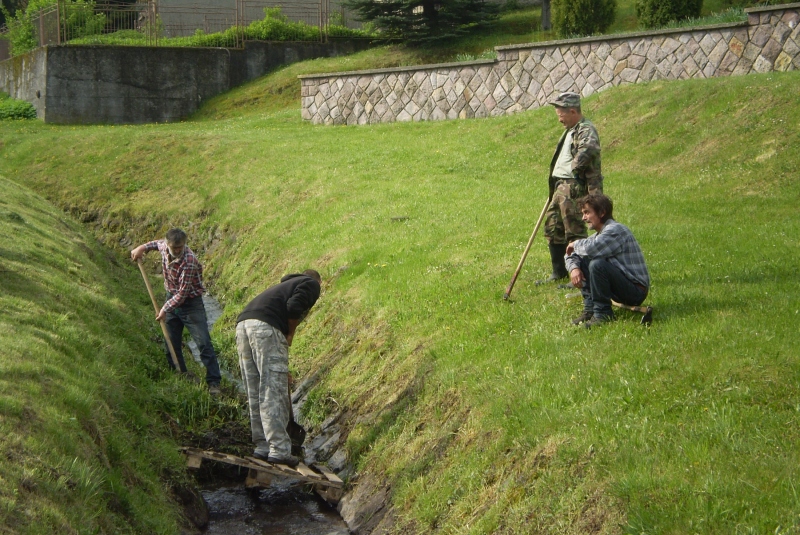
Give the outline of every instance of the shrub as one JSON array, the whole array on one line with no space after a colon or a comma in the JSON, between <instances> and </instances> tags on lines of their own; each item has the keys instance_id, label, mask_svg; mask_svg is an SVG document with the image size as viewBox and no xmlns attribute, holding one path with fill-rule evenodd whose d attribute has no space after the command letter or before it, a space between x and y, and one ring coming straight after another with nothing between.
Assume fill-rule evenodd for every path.
<instances>
[{"instance_id":1,"label":"shrub","mask_svg":"<svg viewBox=\"0 0 800 535\"><path fill-rule=\"evenodd\" d=\"M617 0L552 0L551 5L553 27L561 37L573 37L590 35L604 32L614 22Z\"/></svg>"},{"instance_id":2,"label":"shrub","mask_svg":"<svg viewBox=\"0 0 800 535\"><path fill-rule=\"evenodd\" d=\"M646 28L653 28L663 26L672 21L684 19L696 18L700 16L702 5L702 0L636 0L636 12L640 25Z\"/></svg>"},{"instance_id":3,"label":"shrub","mask_svg":"<svg viewBox=\"0 0 800 535\"><path fill-rule=\"evenodd\" d=\"M0 93L0 119L36 119L37 113L33 105L28 102L10 98L9 96L3 93Z\"/></svg>"}]
</instances>

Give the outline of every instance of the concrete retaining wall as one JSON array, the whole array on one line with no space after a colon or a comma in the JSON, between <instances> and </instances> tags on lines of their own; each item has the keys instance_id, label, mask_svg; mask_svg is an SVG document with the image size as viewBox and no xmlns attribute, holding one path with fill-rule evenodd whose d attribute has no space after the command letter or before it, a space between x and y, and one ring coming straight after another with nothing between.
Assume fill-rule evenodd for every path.
<instances>
[{"instance_id":1,"label":"concrete retaining wall","mask_svg":"<svg viewBox=\"0 0 800 535\"><path fill-rule=\"evenodd\" d=\"M687 79L800 69L800 3L749 9L747 22L681 30L667 30L543 43L497 47L497 60L392 69L301 76L302 117L316 124L364 124L386 122L436 120L506 115L540 107L550 102L558 92L575 91L587 96L617 85L644 82L659 79Z\"/></svg>"},{"instance_id":2,"label":"concrete retaining wall","mask_svg":"<svg viewBox=\"0 0 800 535\"><path fill-rule=\"evenodd\" d=\"M202 102L282 65L306 59L346 54L368 47L368 42L357 42L285 43L247 42L244 49L95 46L48 46L0 63L0 89L15 98L32 102L40 119L54 123L109 123L116 124L177 121L196 111Z\"/></svg>"}]
</instances>

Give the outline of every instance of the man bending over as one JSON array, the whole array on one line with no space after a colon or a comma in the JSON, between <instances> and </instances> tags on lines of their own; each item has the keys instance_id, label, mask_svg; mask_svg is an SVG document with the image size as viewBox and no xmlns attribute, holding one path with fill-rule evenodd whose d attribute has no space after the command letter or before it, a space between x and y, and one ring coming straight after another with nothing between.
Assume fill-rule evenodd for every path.
<instances>
[{"instance_id":1,"label":"man bending over","mask_svg":"<svg viewBox=\"0 0 800 535\"><path fill-rule=\"evenodd\" d=\"M237 318L236 335L242 378L247 390L252 437L255 444L254 457L272 463L297 466L301 460L291 455L291 441L287 429L292 408L288 390L288 348L292 343L296 328L319 298L321 277L317 271L309 269L300 274L284 275L280 283L265 290L251 301Z\"/></svg>"}]
</instances>

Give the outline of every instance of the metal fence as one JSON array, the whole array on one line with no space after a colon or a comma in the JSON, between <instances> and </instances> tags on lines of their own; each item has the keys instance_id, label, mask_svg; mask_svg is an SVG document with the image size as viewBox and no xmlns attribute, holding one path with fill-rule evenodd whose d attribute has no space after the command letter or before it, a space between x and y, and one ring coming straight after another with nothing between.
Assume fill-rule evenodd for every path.
<instances>
[{"instance_id":1,"label":"metal fence","mask_svg":"<svg viewBox=\"0 0 800 535\"><path fill-rule=\"evenodd\" d=\"M330 24L354 28L355 24L339 0L320 0L140 0L136 3L96 3L89 1L57 0L56 4L44 8L29 17L33 41L40 46L59 44L106 44L164 46L218 46L241 47L245 39L259 39L259 31L265 32L280 22L280 40L327 41ZM9 41L0 28L0 60L9 57ZM23 23L17 20L10 20L8 29L13 33L13 25ZM265 20L263 24L250 25Z\"/></svg>"}]
</instances>

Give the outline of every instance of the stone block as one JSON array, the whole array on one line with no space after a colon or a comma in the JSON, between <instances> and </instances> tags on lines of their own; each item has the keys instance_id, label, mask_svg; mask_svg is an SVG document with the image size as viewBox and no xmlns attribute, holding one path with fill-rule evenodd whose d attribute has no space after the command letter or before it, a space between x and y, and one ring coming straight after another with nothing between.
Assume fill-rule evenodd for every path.
<instances>
[{"instance_id":1,"label":"stone block","mask_svg":"<svg viewBox=\"0 0 800 535\"><path fill-rule=\"evenodd\" d=\"M553 87L558 93L562 93L565 91L573 91L577 92L578 88L575 84L575 80L568 74L554 84L553 83Z\"/></svg>"},{"instance_id":2,"label":"stone block","mask_svg":"<svg viewBox=\"0 0 800 535\"><path fill-rule=\"evenodd\" d=\"M623 42L611 50L610 54L616 61L620 61L626 59L631 53L631 48L627 42Z\"/></svg>"},{"instance_id":3,"label":"stone block","mask_svg":"<svg viewBox=\"0 0 800 535\"><path fill-rule=\"evenodd\" d=\"M706 55L710 54L714 49L717 44L710 34L706 34L700 41L699 44L700 47Z\"/></svg>"},{"instance_id":4,"label":"stone block","mask_svg":"<svg viewBox=\"0 0 800 535\"><path fill-rule=\"evenodd\" d=\"M628 59L628 67L635 69L641 69L645 62L646 58L640 55L631 55Z\"/></svg>"},{"instance_id":5,"label":"stone block","mask_svg":"<svg viewBox=\"0 0 800 535\"><path fill-rule=\"evenodd\" d=\"M587 81L592 87L596 88L601 86L605 83L603 81L597 73L592 73L591 75L587 77Z\"/></svg>"},{"instance_id":6,"label":"stone block","mask_svg":"<svg viewBox=\"0 0 800 535\"><path fill-rule=\"evenodd\" d=\"M613 71L606 66L604 66L601 70L599 74L601 78L602 79L607 83L611 81L612 80L614 75Z\"/></svg>"},{"instance_id":7,"label":"stone block","mask_svg":"<svg viewBox=\"0 0 800 535\"><path fill-rule=\"evenodd\" d=\"M531 82L532 79L529 73L523 71L519 79L518 85L521 89L526 90L529 86Z\"/></svg>"},{"instance_id":8,"label":"stone block","mask_svg":"<svg viewBox=\"0 0 800 535\"><path fill-rule=\"evenodd\" d=\"M706 65L702 70L704 77L709 78L715 76L717 67L712 63L709 61Z\"/></svg>"},{"instance_id":9,"label":"stone block","mask_svg":"<svg viewBox=\"0 0 800 535\"><path fill-rule=\"evenodd\" d=\"M674 55L677 62L683 62L686 58L691 56L690 52L689 51L686 47L681 46L678 50L675 51Z\"/></svg>"},{"instance_id":10,"label":"stone block","mask_svg":"<svg viewBox=\"0 0 800 535\"><path fill-rule=\"evenodd\" d=\"M743 56L751 62L755 62L758 57L760 53L761 48L756 46L752 43L748 43L745 47L744 51Z\"/></svg>"},{"instance_id":11,"label":"stone block","mask_svg":"<svg viewBox=\"0 0 800 535\"><path fill-rule=\"evenodd\" d=\"M702 50L698 50L693 57L694 60L700 69L704 69L709 62L708 57L704 54Z\"/></svg>"},{"instance_id":12,"label":"stone block","mask_svg":"<svg viewBox=\"0 0 800 535\"><path fill-rule=\"evenodd\" d=\"M564 59L564 64L568 67L566 68L570 68L576 63L575 59L573 55L570 51L568 51L563 55Z\"/></svg>"},{"instance_id":13,"label":"stone block","mask_svg":"<svg viewBox=\"0 0 800 535\"><path fill-rule=\"evenodd\" d=\"M744 43L734 36L731 39L729 43L729 50L733 53L738 57L742 57L745 47Z\"/></svg>"},{"instance_id":14,"label":"stone block","mask_svg":"<svg viewBox=\"0 0 800 535\"><path fill-rule=\"evenodd\" d=\"M539 63L545 70L549 71L555 68L559 63L558 61L554 60L552 56L548 55L544 57Z\"/></svg>"},{"instance_id":15,"label":"stone block","mask_svg":"<svg viewBox=\"0 0 800 535\"><path fill-rule=\"evenodd\" d=\"M611 50L611 46L606 42L600 42L595 54L603 60L610 55Z\"/></svg>"},{"instance_id":16,"label":"stone block","mask_svg":"<svg viewBox=\"0 0 800 535\"><path fill-rule=\"evenodd\" d=\"M786 52L781 52L776 59L774 63L774 68L776 71L785 72L791 70L793 70L792 65L792 57L785 53Z\"/></svg>"},{"instance_id":17,"label":"stone block","mask_svg":"<svg viewBox=\"0 0 800 535\"><path fill-rule=\"evenodd\" d=\"M710 62L718 68L722 61L725 55L728 51L727 43L720 41L711 52L708 56Z\"/></svg>"},{"instance_id":18,"label":"stone block","mask_svg":"<svg viewBox=\"0 0 800 535\"><path fill-rule=\"evenodd\" d=\"M753 62L743 57L738 60L735 70L734 68L733 75L740 75L749 74L752 70Z\"/></svg>"},{"instance_id":19,"label":"stone block","mask_svg":"<svg viewBox=\"0 0 800 535\"><path fill-rule=\"evenodd\" d=\"M782 50L781 44L770 38L763 48L760 55L767 59L771 62L775 61Z\"/></svg>"},{"instance_id":20,"label":"stone block","mask_svg":"<svg viewBox=\"0 0 800 535\"><path fill-rule=\"evenodd\" d=\"M491 92L485 84L484 84L480 86L475 90L475 95L482 101L484 101L491 93Z\"/></svg>"},{"instance_id":21,"label":"stone block","mask_svg":"<svg viewBox=\"0 0 800 535\"><path fill-rule=\"evenodd\" d=\"M523 63L522 61L522 65L525 71L530 72L534 69L537 64L538 63L534 60L532 56L529 56Z\"/></svg>"},{"instance_id":22,"label":"stone block","mask_svg":"<svg viewBox=\"0 0 800 535\"><path fill-rule=\"evenodd\" d=\"M687 41L683 46L683 47L689 54L693 56L700 48L698 38L693 37Z\"/></svg>"},{"instance_id":23,"label":"stone block","mask_svg":"<svg viewBox=\"0 0 800 535\"><path fill-rule=\"evenodd\" d=\"M638 79L639 71L634 69L628 68L624 68L619 74L621 81L625 83L635 83Z\"/></svg>"},{"instance_id":24,"label":"stone block","mask_svg":"<svg viewBox=\"0 0 800 535\"><path fill-rule=\"evenodd\" d=\"M772 62L760 55L759 55L755 62L754 61L753 70L759 73L766 73L771 71L773 66Z\"/></svg>"},{"instance_id":25,"label":"stone block","mask_svg":"<svg viewBox=\"0 0 800 535\"><path fill-rule=\"evenodd\" d=\"M620 74L624 69L628 68L628 61L626 60L621 60L623 61L619 61L613 71L614 75L616 76Z\"/></svg>"},{"instance_id":26,"label":"stone block","mask_svg":"<svg viewBox=\"0 0 800 535\"><path fill-rule=\"evenodd\" d=\"M411 115L407 111L403 110L402 110L398 113L396 118L397 122L409 122L413 119Z\"/></svg>"},{"instance_id":27,"label":"stone block","mask_svg":"<svg viewBox=\"0 0 800 535\"><path fill-rule=\"evenodd\" d=\"M772 33L772 28L768 26L758 26L755 30L751 35L750 40L753 44L759 47L763 47L768 41L771 37Z\"/></svg>"},{"instance_id":28,"label":"stone block","mask_svg":"<svg viewBox=\"0 0 800 535\"><path fill-rule=\"evenodd\" d=\"M641 56L645 55L650 45L649 41L643 38L639 38L632 50L632 54Z\"/></svg>"},{"instance_id":29,"label":"stone block","mask_svg":"<svg viewBox=\"0 0 800 535\"><path fill-rule=\"evenodd\" d=\"M430 119L433 120L445 120L447 117L444 111L440 109L438 107L433 109L430 115Z\"/></svg>"},{"instance_id":30,"label":"stone block","mask_svg":"<svg viewBox=\"0 0 800 535\"><path fill-rule=\"evenodd\" d=\"M723 59L719 67L718 71L724 73L732 73L735 68L739 58L734 54L729 51L728 52Z\"/></svg>"},{"instance_id":31,"label":"stone block","mask_svg":"<svg viewBox=\"0 0 800 535\"><path fill-rule=\"evenodd\" d=\"M800 47L793 39L788 39L783 46L783 51L791 57L793 58L800 53Z\"/></svg>"}]
</instances>

